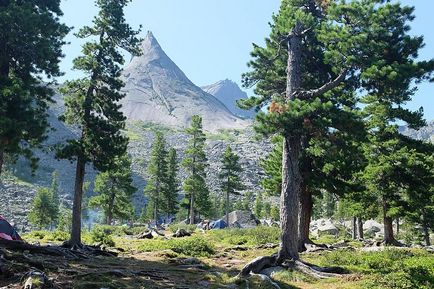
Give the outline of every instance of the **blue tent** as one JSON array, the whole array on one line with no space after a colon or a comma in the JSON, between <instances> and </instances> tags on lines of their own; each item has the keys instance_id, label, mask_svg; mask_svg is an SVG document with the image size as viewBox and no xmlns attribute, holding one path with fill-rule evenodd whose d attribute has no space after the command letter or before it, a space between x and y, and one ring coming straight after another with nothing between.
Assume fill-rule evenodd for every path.
<instances>
[{"instance_id":1,"label":"blue tent","mask_svg":"<svg viewBox=\"0 0 434 289\"><path fill-rule=\"evenodd\" d=\"M227 226L226 222L220 219L220 220L210 222L209 227L211 230L214 229L223 229L227 227Z\"/></svg>"}]
</instances>

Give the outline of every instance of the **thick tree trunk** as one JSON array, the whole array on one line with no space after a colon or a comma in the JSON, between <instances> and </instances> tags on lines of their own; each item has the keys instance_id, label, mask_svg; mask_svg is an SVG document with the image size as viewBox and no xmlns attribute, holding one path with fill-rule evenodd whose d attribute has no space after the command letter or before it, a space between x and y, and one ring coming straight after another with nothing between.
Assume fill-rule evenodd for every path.
<instances>
[{"instance_id":1,"label":"thick tree trunk","mask_svg":"<svg viewBox=\"0 0 434 289\"><path fill-rule=\"evenodd\" d=\"M358 217L357 220L357 228L358 238L362 240L364 239L363 225L363 221L361 217Z\"/></svg>"},{"instance_id":2,"label":"thick tree trunk","mask_svg":"<svg viewBox=\"0 0 434 289\"><path fill-rule=\"evenodd\" d=\"M312 193L308 189L304 180L303 182L300 196L299 229L299 252L302 252L306 250L306 244L310 244L312 243L309 236L310 230L310 225L312 213L313 205Z\"/></svg>"},{"instance_id":3,"label":"thick tree trunk","mask_svg":"<svg viewBox=\"0 0 434 289\"><path fill-rule=\"evenodd\" d=\"M302 180L300 165L299 160L301 153L301 135L291 135L284 135L282 162L282 189L280 203L280 216L281 228L280 247L278 252L277 261L279 263L287 259L299 260L298 250L299 210L299 199L301 190ZM294 100L294 93L300 89L301 83L301 69L302 27L301 23L297 22L288 40L288 56L286 101Z\"/></svg>"},{"instance_id":4,"label":"thick tree trunk","mask_svg":"<svg viewBox=\"0 0 434 289\"><path fill-rule=\"evenodd\" d=\"M190 219L190 225L191 225L195 224L195 220L194 205L194 193L192 193L190 199L190 211L189 215Z\"/></svg>"},{"instance_id":5,"label":"thick tree trunk","mask_svg":"<svg viewBox=\"0 0 434 289\"><path fill-rule=\"evenodd\" d=\"M81 214L82 208L83 188L85 172L85 161L82 155L77 158L76 173L75 182L74 197L73 210L72 223L72 227L71 236L69 244L71 246L81 245Z\"/></svg>"},{"instance_id":6,"label":"thick tree trunk","mask_svg":"<svg viewBox=\"0 0 434 289\"><path fill-rule=\"evenodd\" d=\"M291 259L295 260L299 259L298 248L299 204L299 196L301 189L301 175L299 166L300 148L300 139L292 139L288 137L285 137L283 151L282 191L280 203L281 240L277 261L282 262L287 259Z\"/></svg>"},{"instance_id":7,"label":"thick tree trunk","mask_svg":"<svg viewBox=\"0 0 434 289\"><path fill-rule=\"evenodd\" d=\"M388 205L386 201L383 201L383 211L384 231L384 243L388 245L395 245L397 242L394 236L393 227L393 220L391 217L387 216L388 209Z\"/></svg>"},{"instance_id":8,"label":"thick tree trunk","mask_svg":"<svg viewBox=\"0 0 434 289\"><path fill-rule=\"evenodd\" d=\"M352 222L352 237L355 241L357 238L357 218L355 217L353 217Z\"/></svg>"}]
</instances>

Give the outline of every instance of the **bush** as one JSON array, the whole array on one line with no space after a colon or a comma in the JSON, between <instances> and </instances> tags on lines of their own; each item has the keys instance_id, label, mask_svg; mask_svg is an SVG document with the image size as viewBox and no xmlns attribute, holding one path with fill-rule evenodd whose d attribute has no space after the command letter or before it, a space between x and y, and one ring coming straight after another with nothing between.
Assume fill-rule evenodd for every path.
<instances>
[{"instance_id":1,"label":"bush","mask_svg":"<svg viewBox=\"0 0 434 289\"><path fill-rule=\"evenodd\" d=\"M51 233L52 234L47 235L47 239L50 241L59 241L61 242L66 241L70 238L70 234L67 232L59 230L56 230Z\"/></svg>"},{"instance_id":2,"label":"bush","mask_svg":"<svg viewBox=\"0 0 434 289\"><path fill-rule=\"evenodd\" d=\"M172 242L171 248L174 252L188 256L199 257L209 257L215 253L214 247L207 241L203 238L197 237L192 238L171 240Z\"/></svg>"},{"instance_id":3,"label":"bush","mask_svg":"<svg viewBox=\"0 0 434 289\"><path fill-rule=\"evenodd\" d=\"M230 246L237 245L244 245L248 246L253 247L270 243L279 243L279 239L280 233L279 228L272 227L258 226L258 227L246 229L232 229L216 230L212 230L207 233L207 237L214 241L215 243L219 243Z\"/></svg>"},{"instance_id":4,"label":"bush","mask_svg":"<svg viewBox=\"0 0 434 289\"><path fill-rule=\"evenodd\" d=\"M107 246L111 247L115 246L115 243L112 237L113 230L112 232L110 226L104 226L96 225L92 230L90 233L92 242L96 243L100 243Z\"/></svg>"},{"instance_id":5,"label":"bush","mask_svg":"<svg viewBox=\"0 0 434 289\"><path fill-rule=\"evenodd\" d=\"M171 250L179 254L194 257L209 257L215 253L214 246L208 241L201 237L189 237L187 238L166 240L162 239L158 239L146 240L139 248L139 250L147 252L154 251Z\"/></svg>"}]
</instances>

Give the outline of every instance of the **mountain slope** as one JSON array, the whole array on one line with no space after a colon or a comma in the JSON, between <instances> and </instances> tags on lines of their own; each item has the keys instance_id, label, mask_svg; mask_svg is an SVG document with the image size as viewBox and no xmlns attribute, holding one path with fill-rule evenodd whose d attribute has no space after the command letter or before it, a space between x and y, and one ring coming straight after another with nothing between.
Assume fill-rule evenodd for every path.
<instances>
[{"instance_id":1,"label":"mountain slope","mask_svg":"<svg viewBox=\"0 0 434 289\"><path fill-rule=\"evenodd\" d=\"M143 55L133 58L130 64L125 68L123 75L126 85L124 91L127 96L121 101L122 109L128 120L139 120L174 127L187 127L190 122L192 115L198 114L203 117L204 130L215 131L219 129L237 129L246 127L248 123L233 115L221 102L192 83L181 70L165 53L151 32L149 32L142 44Z\"/></svg>"},{"instance_id":2,"label":"mountain slope","mask_svg":"<svg viewBox=\"0 0 434 289\"><path fill-rule=\"evenodd\" d=\"M204 91L212 95L222 102L232 113L243 118L253 118L255 114L254 110L250 110L248 111L240 109L236 104L236 101L242 99L246 99L248 96L246 92L242 91L238 85L234 82L230 80L226 79L218 82L214 84L201 87Z\"/></svg>"}]
</instances>

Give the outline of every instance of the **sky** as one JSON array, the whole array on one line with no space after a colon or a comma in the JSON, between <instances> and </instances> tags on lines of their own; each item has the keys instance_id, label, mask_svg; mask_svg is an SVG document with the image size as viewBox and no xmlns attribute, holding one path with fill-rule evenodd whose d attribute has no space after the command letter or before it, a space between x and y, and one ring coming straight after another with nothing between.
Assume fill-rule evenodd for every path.
<instances>
[{"instance_id":1,"label":"sky","mask_svg":"<svg viewBox=\"0 0 434 289\"><path fill-rule=\"evenodd\" d=\"M248 71L246 64L250 59L250 53L252 49L252 43L262 45L270 30L269 25L273 13L278 12L280 0L133 0L126 10L126 19L134 29L142 25L142 38L150 29L168 55L185 73L195 84L201 86L211 84L224 79L230 79L241 85L241 73ZM416 18L412 25L412 34L424 35L426 44L420 54L420 59L427 59L434 58L434 18L432 14L434 7L434 0L401 0L403 4L416 6L415 14ZM92 0L62 0L62 8L64 15L63 20L67 25L75 28L73 32L84 25L89 25L97 11ZM411 109L424 108L426 118L434 121L434 83L420 84L419 89L412 102L407 105ZM80 54L82 42L70 34L67 39L71 43L64 47L65 57L60 65L65 74L60 80L70 79L80 76L79 72L71 71L72 60Z\"/></svg>"}]
</instances>

